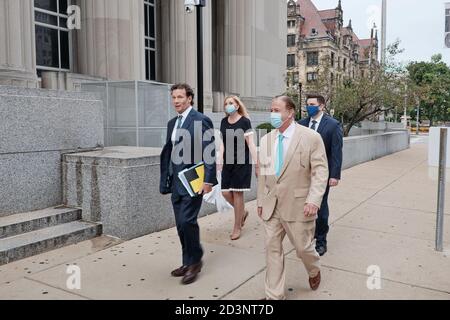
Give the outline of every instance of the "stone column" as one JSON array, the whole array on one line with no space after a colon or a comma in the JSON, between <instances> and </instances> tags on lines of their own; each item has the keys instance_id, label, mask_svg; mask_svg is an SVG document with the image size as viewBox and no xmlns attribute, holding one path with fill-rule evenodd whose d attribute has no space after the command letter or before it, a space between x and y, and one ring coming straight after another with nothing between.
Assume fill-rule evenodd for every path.
<instances>
[{"instance_id":1,"label":"stone column","mask_svg":"<svg viewBox=\"0 0 450 320\"><path fill-rule=\"evenodd\" d=\"M284 84L285 65L287 51L286 36L286 1L260 0L216 0L215 16L214 53L214 81L213 85L216 111L221 110L224 96L230 94L236 94L241 96L249 108L265 109L270 98L285 91Z\"/></svg>"},{"instance_id":2,"label":"stone column","mask_svg":"<svg viewBox=\"0 0 450 320\"><path fill-rule=\"evenodd\" d=\"M36 74L36 65L35 32L33 24L34 18L34 9L33 0L0 0L0 84L28 87L38 87L38 80Z\"/></svg>"},{"instance_id":3,"label":"stone column","mask_svg":"<svg viewBox=\"0 0 450 320\"><path fill-rule=\"evenodd\" d=\"M105 78L109 80L145 80L144 22L144 16L143 11L144 5L142 0L77 0L77 4L81 7L82 22L81 29L77 31L77 47L78 59L76 72L92 76Z\"/></svg>"},{"instance_id":4,"label":"stone column","mask_svg":"<svg viewBox=\"0 0 450 320\"><path fill-rule=\"evenodd\" d=\"M162 81L169 83L187 82L195 88L197 85L197 59L196 30L196 13L186 14L183 1L175 0L165 0L161 2L160 23L161 29L159 34L161 38L161 69ZM212 87L211 26L211 4L209 0L207 5L203 10L203 23L204 45L203 49L204 59L204 82L205 104L205 110L212 109Z\"/></svg>"},{"instance_id":5,"label":"stone column","mask_svg":"<svg viewBox=\"0 0 450 320\"><path fill-rule=\"evenodd\" d=\"M221 0L225 3L223 4L224 14L224 45L223 52L224 56L223 83L223 90L227 93L238 94L242 96L252 96L254 91L252 90L253 82L252 75L254 71L254 12L256 5L254 0L245 1L235 0Z\"/></svg>"}]
</instances>

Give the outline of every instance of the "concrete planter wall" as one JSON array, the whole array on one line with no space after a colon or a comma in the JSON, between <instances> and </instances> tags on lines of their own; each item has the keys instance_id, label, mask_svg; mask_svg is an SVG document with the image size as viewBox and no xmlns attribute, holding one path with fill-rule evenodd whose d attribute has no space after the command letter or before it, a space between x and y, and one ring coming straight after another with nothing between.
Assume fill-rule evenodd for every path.
<instances>
[{"instance_id":1,"label":"concrete planter wall","mask_svg":"<svg viewBox=\"0 0 450 320\"><path fill-rule=\"evenodd\" d=\"M409 148L410 144L410 137L408 131L401 131L397 132L393 132L372 135L351 137L344 138L343 159L343 169L347 169L362 163L374 160L384 156L404 150Z\"/></svg>"},{"instance_id":2,"label":"concrete planter wall","mask_svg":"<svg viewBox=\"0 0 450 320\"><path fill-rule=\"evenodd\" d=\"M16 213L37 210L62 204L61 179L61 155L65 153L103 146L103 122L102 103L95 94L72 92L65 92L4 86L0 86L0 213L0 217Z\"/></svg>"},{"instance_id":3,"label":"concrete planter wall","mask_svg":"<svg viewBox=\"0 0 450 320\"><path fill-rule=\"evenodd\" d=\"M63 178L64 204L71 207L82 208L83 220L102 223L105 234L127 240L173 227L175 223L170 197L161 195L159 191L160 167L160 149L155 148L109 147L101 151L89 152L65 155L63 165ZM215 206L204 203L200 215L200 217L217 211ZM256 182L254 178L252 192L246 193L246 200L249 201L256 198Z\"/></svg>"},{"instance_id":4,"label":"concrete planter wall","mask_svg":"<svg viewBox=\"0 0 450 320\"><path fill-rule=\"evenodd\" d=\"M84 220L96 222L102 221L104 234L118 237L127 240L169 228L175 225L170 196L163 196L159 194L159 181L160 173L159 162L160 148L109 147L101 151L64 155L64 184L64 203L69 206L82 208ZM348 168L357 164L375 159L379 157L405 149L409 147L409 135L405 132L397 132L364 137L346 138L344 144L344 168ZM256 180L253 174L252 185L252 191L246 193L246 201L254 200L256 196ZM203 203L200 217L217 211L215 206Z\"/></svg>"}]
</instances>

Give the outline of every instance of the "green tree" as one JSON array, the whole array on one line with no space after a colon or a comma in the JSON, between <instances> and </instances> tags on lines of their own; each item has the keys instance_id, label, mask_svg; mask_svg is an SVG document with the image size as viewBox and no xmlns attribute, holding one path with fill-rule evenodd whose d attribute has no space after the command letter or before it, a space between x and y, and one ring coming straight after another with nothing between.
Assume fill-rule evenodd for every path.
<instances>
[{"instance_id":1,"label":"green tree","mask_svg":"<svg viewBox=\"0 0 450 320\"><path fill-rule=\"evenodd\" d=\"M373 64L368 68L368 75L363 76L359 75L354 78L347 78L336 86L335 93L332 101L332 105L338 118L344 120L344 136L348 136L351 129L354 125L364 120L374 118L378 115L382 114L386 114L397 106L403 105L404 97L406 93L406 87L407 80L406 71L403 65L396 62L395 56L403 51L399 48L400 40L388 46L387 52L387 56L385 65Z\"/></svg>"},{"instance_id":2,"label":"green tree","mask_svg":"<svg viewBox=\"0 0 450 320\"><path fill-rule=\"evenodd\" d=\"M414 95L420 107L420 110L430 122L430 126L437 121L450 121L450 68L446 63L442 61L442 55L433 55L430 62L416 62L410 63L407 67L409 74L409 78L411 85L414 89Z\"/></svg>"}]
</instances>

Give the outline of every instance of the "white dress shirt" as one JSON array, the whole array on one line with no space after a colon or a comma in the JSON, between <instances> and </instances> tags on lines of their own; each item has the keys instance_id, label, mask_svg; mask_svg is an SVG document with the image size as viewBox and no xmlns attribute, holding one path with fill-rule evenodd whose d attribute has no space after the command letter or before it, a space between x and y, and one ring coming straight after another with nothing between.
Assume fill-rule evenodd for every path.
<instances>
[{"instance_id":1,"label":"white dress shirt","mask_svg":"<svg viewBox=\"0 0 450 320\"><path fill-rule=\"evenodd\" d=\"M275 156L274 160L277 161L276 157L277 157L278 145L279 136L282 135L284 136L283 143L283 161L284 163L286 158L287 152L289 147L296 129L296 124L294 120L289 127L282 133L279 130L275 140L274 149L272 154L275 155Z\"/></svg>"},{"instance_id":2,"label":"white dress shirt","mask_svg":"<svg viewBox=\"0 0 450 320\"><path fill-rule=\"evenodd\" d=\"M187 109L181 114L182 117L181 122L181 127L184 123L184 122L187 118L190 112L192 111L193 107L191 106ZM175 142L176 139L177 129L179 125L179 120L177 119L175 123L174 130L173 130L171 138L172 142ZM180 116L180 114L178 114L177 117Z\"/></svg>"},{"instance_id":3,"label":"white dress shirt","mask_svg":"<svg viewBox=\"0 0 450 320\"><path fill-rule=\"evenodd\" d=\"M189 114L193 109L193 108L191 105L189 108L184 111L181 115L182 117L181 122L181 124L179 124L179 120L177 119L175 123L174 129L171 137L172 143L175 143L178 127L184 126L183 125ZM211 183L206 182L203 184L208 185L214 185ZM179 113L177 116L178 118L180 115Z\"/></svg>"},{"instance_id":4,"label":"white dress shirt","mask_svg":"<svg viewBox=\"0 0 450 320\"><path fill-rule=\"evenodd\" d=\"M310 119L309 128L311 129L313 125L313 121L317 121L315 131L317 132L320 125L320 123L324 115L323 111L317 120L316 118L316 120L312 118Z\"/></svg>"}]
</instances>

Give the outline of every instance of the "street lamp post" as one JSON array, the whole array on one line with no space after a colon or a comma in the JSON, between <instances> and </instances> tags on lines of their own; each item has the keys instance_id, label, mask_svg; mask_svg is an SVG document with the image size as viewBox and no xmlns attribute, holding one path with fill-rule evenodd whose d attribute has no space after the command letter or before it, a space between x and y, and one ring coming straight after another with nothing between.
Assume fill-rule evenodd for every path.
<instances>
[{"instance_id":1,"label":"street lamp post","mask_svg":"<svg viewBox=\"0 0 450 320\"><path fill-rule=\"evenodd\" d=\"M381 51L381 62L384 67L386 60L386 39L387 29L386 31L387 25L387 0L382 0L382 32Z\"/></svg>"},{"instance_id":2,"label":"street lamp post","mask_svg":"<svg viewBox=\"0 0 450 320\"><path fill-rule=\"evenodd\" d=\"M405 94L404 99L405 97L404 102L404 116L405 128L406 130L408 126L407 115L407 107L408 101L407 103L408 97L408 87L406 83L405 85Z\"/></svg>"},{"instance_id":3,"label":"street lamp post","mask_svg":"<svg viewBox=\"0 0 450 320\"><path fill-rule=\"evenodd\" d=\"M419 135L419 123L420 111L420 107L421 106L417 105L417 113L416 128L416 135Z\"/></svg>"},{"instance_id":4,"label":"street lamp post","mask_svg":"<svg viewBox=\"0 0 450 320\"><path fill-rule=\"evenodd\" d=\"M206 5L206 0L186 0L184 1L186 13L192 13L194 7L196 7L197 41L197 77L198 111L203 114L204 110L204 92L203 57L203 29L202 10Z\"/></svg>"}]
</instances>

